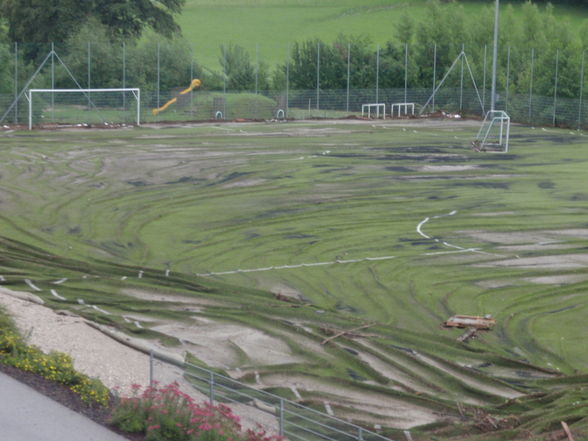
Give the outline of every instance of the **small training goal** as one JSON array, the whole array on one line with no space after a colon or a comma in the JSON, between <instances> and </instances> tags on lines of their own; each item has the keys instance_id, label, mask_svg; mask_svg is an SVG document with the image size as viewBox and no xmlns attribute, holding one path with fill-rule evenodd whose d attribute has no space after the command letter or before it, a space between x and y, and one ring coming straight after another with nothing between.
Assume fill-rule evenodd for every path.
<instances>
[{"instance_id":1,"label":"small training goal","mask_svg":"<svg viewBox=\"0 0 588 441\"><path fill-rule=\"evenodd\" d=\"M415 103L408 103L395 103L391 104L390 114L392 118L396 115L401 118L402 115L407 116L409 115L414 116L415 112Z\"/></svg>"},{"instance_id":2,"label":"small training goal","mask_svg":"<svg viewBox=\"0 0 588 441\"><path fill-rule=\"evenodd\" d=\"M141 111L141 102L140 89L136 88L84 89L78 88L76 89L29 89L25 95L28 102L28 126L30 131L34 125L103 126L140 125Z\"/></svg>"},{"instance_id":3,"label":"small training goal","mask_svg":"<svg viewBox=\"0 0 588 441\"><path fill-rule=\"evenodd\" d=\"M509 148L510 126L510 117L505 111L497 110L488 111L473 143L474 148L479 151L493 151L507 153Z\"/></svg>"},{"instance_id":4,"label":"small training goal","mask_svg":"<svg viewBox=\"0 0 588 441\"><path fill-rule=\"evenodd\" d=\"M372 109L376 110L375 111L375 119L379 119L381 115L384 120L386 116L386 112L385 107L387 106L383 103L369 103L367 104L362 104L362 116L363 118L366 114L368 119L372 119Z\"/></svg>"}]
</instances>

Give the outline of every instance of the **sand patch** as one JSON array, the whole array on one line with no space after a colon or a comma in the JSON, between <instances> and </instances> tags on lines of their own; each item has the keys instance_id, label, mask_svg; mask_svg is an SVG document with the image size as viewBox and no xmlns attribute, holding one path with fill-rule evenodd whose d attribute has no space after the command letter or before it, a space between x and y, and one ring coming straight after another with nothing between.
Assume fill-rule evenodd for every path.
<instances>
[{"instance_id":1,"label":"sand patch","mask_svg":"<svg viewBox=\"0 0 588 441\"><path fill-rule=\"evenodd\" d=\"M526 269L566 270L569 269L586 268L588 265L588 254L569 254L565 255L543 256L514 259L509 259L485 263L475 264L472 266L479 267L506 267Z\"/></svg>"},{"instance_id":2,"label":"sand patch","mask_svg":"<svg viewBox=\"0 0 588 441\"><path fill-rule=\"evenodd\" d=\"M184 325L172 323L154 326L150 329L178 338L183 344L186 349L208 365L228 369L237 367L244 368L251 366L275 365L302 362L301 358L293 355L288 345L282 341L253 328L231 324L219 323L206 319L205 322L199 320L189 325ZM245 355L248 360L242 360Z\"/></svg>"},{"instance_id":3,"label":"sand patch","mask_svg":"<svg viewBox=\"0 0 588 441\"><path fill-rule=\"evenodd\" d=\"M588 276L584 275L558 275L556 276L546 276L527 278L522 279L532 283L540 284L555 285L564 285L578 283L588 280Z\"/></svg>"}]
</instances>

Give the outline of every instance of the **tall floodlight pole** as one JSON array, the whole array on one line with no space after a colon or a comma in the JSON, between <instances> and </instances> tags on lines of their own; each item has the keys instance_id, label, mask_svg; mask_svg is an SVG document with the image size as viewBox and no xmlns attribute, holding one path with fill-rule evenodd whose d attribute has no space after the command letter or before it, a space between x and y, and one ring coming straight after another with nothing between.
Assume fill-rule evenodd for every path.
<instances>
[{"instance_id":1,"label":"tall floodlight pole","mask_svg":"<svg viewBox=\"0 0 588 441\"><path fill-rule=\"evenodd\" d=\"M493 59L492 72L491 95L491 105L490 110L493 111L495 110L496 98L496 73L497 67L498 45L499 23L499 0L496 0L495 13L494 39L493 46Z\"/></svg>"}]
</instances>

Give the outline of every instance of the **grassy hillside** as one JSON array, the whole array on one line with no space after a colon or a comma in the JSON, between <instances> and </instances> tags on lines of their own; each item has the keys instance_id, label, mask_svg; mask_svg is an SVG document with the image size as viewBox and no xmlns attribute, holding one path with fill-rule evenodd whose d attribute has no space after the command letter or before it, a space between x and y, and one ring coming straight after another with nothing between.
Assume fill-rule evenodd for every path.
<instances>
[{"instance_id":1,"label":"grassy hillside","mask_svg":"<svg viewBox=\"0 0 588 441\"><path fill-rule=\"evenodd\" d=\"M219 0L187 0L182 16L178 18L184 37L191 43L197 60L206 66L218 68L219 45L230 42L242 45L250 51L251 56L255 60L257 44L260 59L271 65L282 62L286 56L288 44L316 37L328 42L333 41L339 33L369 35L375 43L382 44L396 37L396 27L407 13L417 21L426 15L427 0ZM579 28L588 16L588 12L583 8L568 6L557 6L555 13ZM492 5L492 1L463 1L467 15L475 16L482 8ZM519 2L507 2L503 0L502 5L513 4L516 10L520 9Z\"/></svg>"}]
</instances>

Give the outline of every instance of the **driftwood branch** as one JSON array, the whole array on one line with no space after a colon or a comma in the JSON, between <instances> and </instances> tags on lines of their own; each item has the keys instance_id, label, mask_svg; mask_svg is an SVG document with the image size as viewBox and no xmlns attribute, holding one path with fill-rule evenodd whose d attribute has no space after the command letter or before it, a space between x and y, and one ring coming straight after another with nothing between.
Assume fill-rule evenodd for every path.
<instances>
[{"instance_id":1,"label":"driftwood branch","mask_svg":"<svg viewBox=\"0 0 588 441\"><path fill-rule=\"evenodd\" d=\"M326 344L330 341L341 336L353 333L355 331L356 331L370 327L375 326L375 322L370 324L365 324L361 326L352 329L346 330L341 331L325 339L321 342L321 346Z\"/></svg>"}]
</instances>

